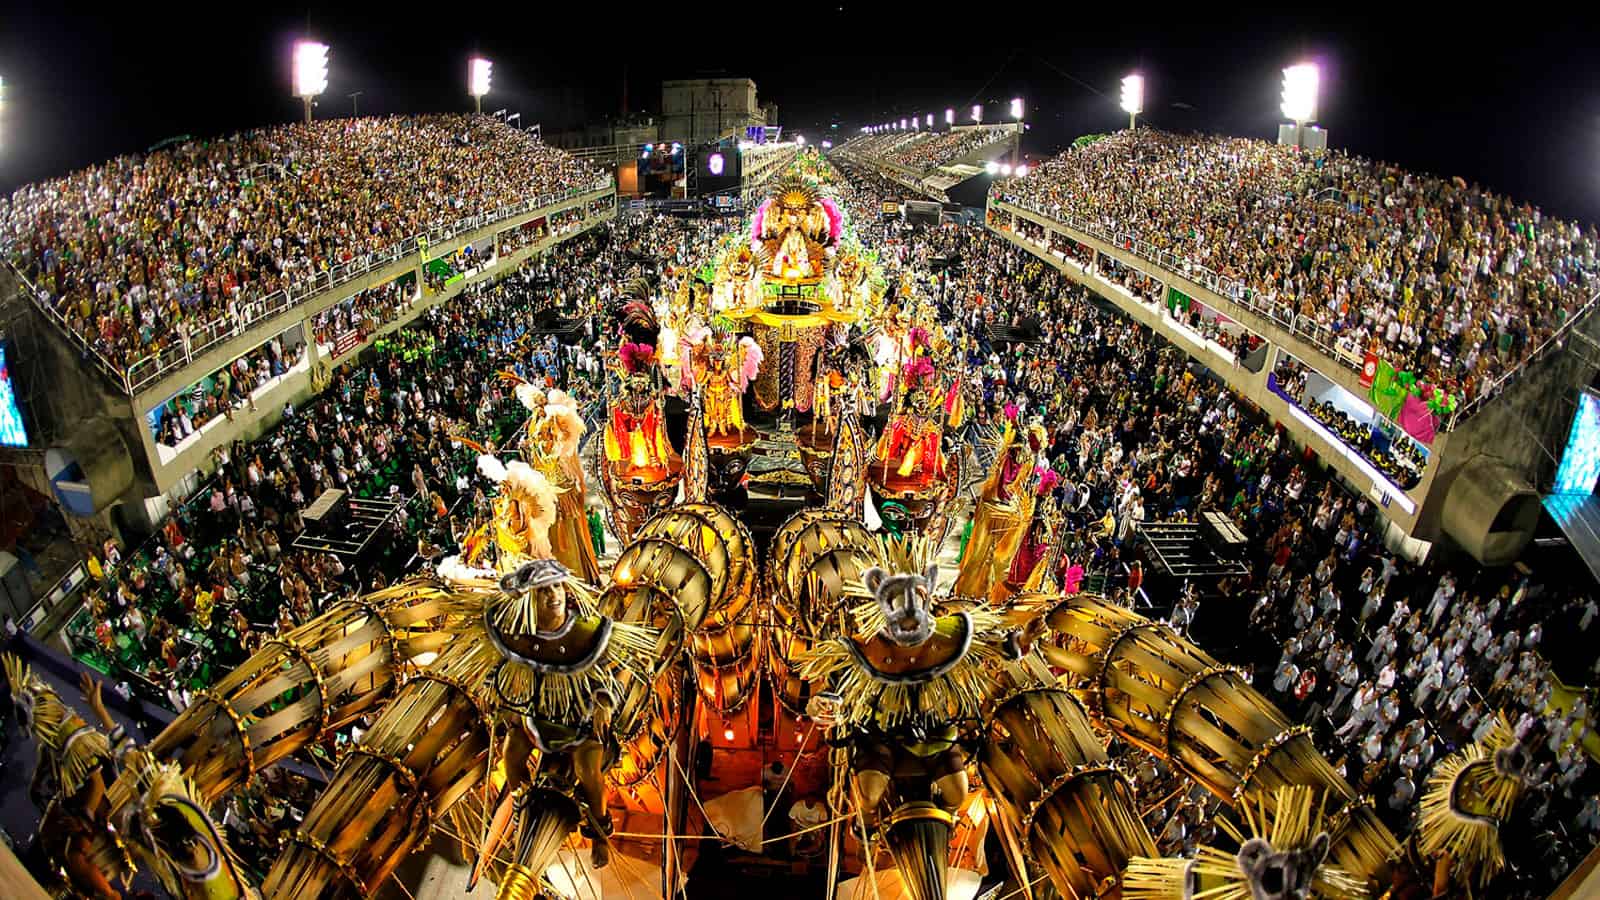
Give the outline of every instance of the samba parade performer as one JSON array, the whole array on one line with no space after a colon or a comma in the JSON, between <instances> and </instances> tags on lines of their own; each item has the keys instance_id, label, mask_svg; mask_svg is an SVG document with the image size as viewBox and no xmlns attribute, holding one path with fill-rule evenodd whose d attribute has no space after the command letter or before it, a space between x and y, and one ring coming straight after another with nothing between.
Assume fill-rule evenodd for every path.
<instances>
[{"instance_id":1,"label":"samba parade performer","mask_svg":"<svg viewBox=\"0 0 1600 900\"><path fill-rule=\"evenodd\" d=\"M1050 568L1047 559L1054 545L1063 519L1052 497L1052 493L1060 479L1054 471L1044 466L1036 470L1037 480L1033 489L1035 497L1035 514L1029 523L1004 580L1004 592L1008 594L1038 590Z\"/></svg>"},{"instance_id":2,"label":"samba parade performer","mask_svg":"<svg viewBox=\"0 0 1600 900\"><path fill-rule=\"evenodd\" d=\"M12 698L22 723L38 744L38 757L28 794L44 810L38 832L42 848L55 867L64 871L72 895L94 898L118 898L122 895L112 885L108 876L129 870L129 861L112 824L105 790L114 777L113 740L72 711L54 691L15 656L7 652L2 659ZM101 709L97 691L86 691L97 710ZM118 727L114 734L119 746L123 739Z\"/></svg>"},{"instance_id":3,"label":"samba parade performer","mask_svg":"<svg viewBox=\"0 0 1600 900\"><path fill-rule=\"evenodd\" d=\"M976 720L995 683L995 667L1023 654L1015 633L1003 630L998 615L984 608L941 615L934 609L937 569L926 539L877 539L877 563L845 586L846 596L865 601L854 609L857 632L819 644L799 656L800 676L819 690L808 704L808 716L834 731L834 743L845 750L855 802L869 830L886 822L888 843L913 897L942 897L950 829L968 794L968 760L959 740L959 722Z\"/></svg>"},{"instance_id":4,"label":"samba parade performer","mask_svg":"<svg viewBox=\"0 0 1600 900\"><path fill-rule=\"evenodd\" d=\"M667 438L656 380L653 376L654 348L647 344L632 343L622 345L618 353L619 365L624 375L622 397L613 405L604 440L606 461L617 469L622 478L653 482L681 469L681 462Z\"/></svg>"},{"instance_id":5,"label":"samba parade performer","mask_svg":"<svg viewBox=\"0 0 1600 900\"><path fill-rule=\"evenodd\" d=\"M918 479L925 484L945 476L945 461L941 446L945 422L958 423L962 414L959 382L954 383L942 396L944 409L940 409L939 379L925 329L913 328L910 337L911 352L898 377L901 410L891 417L880 439L875 456L881 466L892 469L902 479Z\"/></svg>"},{"instance_id":6,"label":"samba parade performer","mask_svg":"<svg viewBox=\"0 0 1600 900\"><path fill-rule=\"evenodd\" d=\"M532 829L530 801L535 790L563 792L578 803L583 832L593 840L592 862L598 869L609 861L610 817L606 809L604 773L620 751L612 727L612 714L630 689L645 682L654 662L656 633L648 627L618 622L597 612L593 597L558 561L547 559L532 561L500 580L501 594L480 621L483 636L500 659L487 677L497 709L521 726L507 735L506 744L518 748L503 756L497 813L491 818L475 875L512 831ZM516 859L522 865L536 864L538 860Z\"/></svg>"},{"instance_id":7,"label":"samba parade performer","mask_svg":"<svg viewBox=\"0 0 1600 900\"><path fill-rule=\"evenodd\" d=\"M1035 498L1027 485L1034 475L1034 463L1046 437L1043 426L1035 424L1029 428L1025 438L1019 440L1014 425L1008 424L989 475L981 488L974 515L974 527L960 560L955 592L972 599L985 599L1004 590L1004 580L1021 545L1034 513Z\"/></svg>"},{"instance_id":8,"label":"samba parade performer","mask_svg":"<svg viewBox=\"0 0 1600 900\"><path fill-rule=\"evenodd\" d=\"M815 281L823 278L831 264L831 254L842 232L843 217L832 200L819 195L817 189L800 177L789 176L780 183L772 198L758 207L752 222L751 252L759 254L768 276L789 281Z\"/></svg>"},{"instance_id":9,"label":"samba parade performer","mask_svg":"<svg viewBox=\"0 0 1600 900\"><path fill-rule=\"evenodd\" d=\"M579 448L585 425L570 396L557 389L549 392L541 409L529 423L529 452L534 466L557 492L556 520L550 531L550 542L554 556L586 582L597 585L602 578L587 524L586 489Z\"/></svg>"},{"instance_id":10,"label":"samba parade performer","mask_svg":"<svg viewBox=\"0 0 1600 900\"><path fill-rule=\"evenodd\" d=\"M720 324L714 323L712 327L695 334L692 369L694 382L704 388L705 419L710 436L743 435L747 429L742 408L744 393L757 376L763 357L763 352L757 342L749 336L737 337Z\"/></svg>"},{"instance_id":11,"label":"samba parade performer","mask_svg":"<svg viewBox=\"0 0 1600 900\"><path fill-rule=\"evenodd\" d=\"M494 499L493 545L498 551L498 571L511 571L529 559L552 557L554 553L549 533L557 518L559 492L543 472L520 460L505 464L492 454L478 456L478 471L486 478L499 486L499 495ZM478 558L468 558L468 564L477 564Z\"/></svg>"}]
</instances>

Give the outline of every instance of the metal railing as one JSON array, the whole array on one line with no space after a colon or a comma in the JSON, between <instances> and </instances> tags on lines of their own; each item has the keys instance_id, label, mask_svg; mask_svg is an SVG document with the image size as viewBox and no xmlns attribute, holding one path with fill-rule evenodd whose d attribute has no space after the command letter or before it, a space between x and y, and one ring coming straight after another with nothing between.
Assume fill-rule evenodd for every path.
<instances>
[{"instance_id":1,"label":"metal railing","mask_svg":"<svg viewBox=\"0 0 1600 900\"><path fill-rule=\"evenodd\" d=\"M996 199L1002 203L1044 218L1050 223L1079 231L1197 284L1271 321L1317 349L1322 356L1353 372L1360 373L1364 360L1363 348L1351 341L1341 340L1330 326L1304 314L1297 313L1289 302L1269 303L1239 280L1219 274L1203 265L1158 247L1127 232L1112 232L1027 202L1001 191ZM1455 411L1440 427L1448 431L1495 396L1527 366L1541 358L1580 321L1593 312L1600 301L1600 292L1596 292L1552 335Z\"/></svg>"},{"instance_id":2,"label":"metal railing","mask_svg":"<svg viewBox=\"0 0 1600 900\"><path fill-rule=\"evenodd\" d=\"M36 306L50 318L129 395L134 395L175 371L181 370L217 346L297 306L413 254L425 252L473 231L613 187L608 178L559 192L550 192L486 213L481 213L407 237L381 250L366 253L290 283L286 288L262 295L234 297L225 313L180 336L175 344L123 366L114 363L78 329L73 327L51 298L41 290L8 258L7 264Z\"/></svg>"}]
</instances>

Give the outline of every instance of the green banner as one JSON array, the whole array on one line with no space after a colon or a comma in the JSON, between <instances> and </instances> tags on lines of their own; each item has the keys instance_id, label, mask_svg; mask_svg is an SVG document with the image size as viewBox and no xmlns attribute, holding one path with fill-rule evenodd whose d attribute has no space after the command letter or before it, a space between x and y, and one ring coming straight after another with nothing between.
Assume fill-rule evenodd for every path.
<instances>
[{"instance_id":1,"label":"green banner","mask_svg":"<svg viewBox=\"0 0 1600 900\"><path fill-rule=\"evenodd\" d=\"M1369 395L1375 408L1384 416L1392 419L1396 417L1404 401L1405 392L1402 386L1398 383L1394 366L1380 359Z\"/></svg>"}]
</instances>

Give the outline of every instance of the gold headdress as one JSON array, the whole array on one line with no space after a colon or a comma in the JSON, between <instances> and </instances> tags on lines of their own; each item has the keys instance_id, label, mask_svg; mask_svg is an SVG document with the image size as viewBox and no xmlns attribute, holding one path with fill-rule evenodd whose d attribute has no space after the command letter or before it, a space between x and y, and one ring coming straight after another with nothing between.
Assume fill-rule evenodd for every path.
<instances>
[{"instance_id":1,"label":"gold headdress","mask_svg":"<svg viewBox=\"0 0 1600 900\"><path fill-rule=\"evenodd\" d=\"M1418 849L1429 858L1448 853L1455 862L1454 871L1457 881L1467 881L1475 875L1480 886L1491 880L1505 864L1498 829L1507 818L1526 784L1527 754L1518 741L1511 725L1497 712L1494 723L1483 739L1444 759L1436 767L1421 798Z\"/></svg>"},{"instance_id":2,"label":"gold headdress","mask_svg":"<svg viewBox=\"0 0 1600 900\"><path fill-rule=\"evenodd\" d=\"M1248 900L1260 896L1300 896L1331 900L1360 900L1368 896L1363 880L1325 861L1330 843L1329 826L1315 790L1307 785L1280 787L1268 797L1245 799L1238 808L1244 819L1243 831L1223 816L1216 823L1241 846L1237 854L1202 845L1193 859L1133 857L1125 870L1122 896L1127 900L1186 900L1203 897L1207 900ZM1281 885L1270 895L1255 892L1264 883Z\"/></svg>"},{"instance_id":3,"label":"gold headdress","mask_svg":"<svg viewBox=\"0 0 1600 900\"><path fill-rule=\"evenodd\" d=\"M62 702L57 693L34 675L29 667L14 654L5 653L3 663L13 699L25 723L41 746L41 756L54 762L62 796L72 796L82 788L94 771L111 754L107 736L91 726Z\"/></svg>"}]
</instances>

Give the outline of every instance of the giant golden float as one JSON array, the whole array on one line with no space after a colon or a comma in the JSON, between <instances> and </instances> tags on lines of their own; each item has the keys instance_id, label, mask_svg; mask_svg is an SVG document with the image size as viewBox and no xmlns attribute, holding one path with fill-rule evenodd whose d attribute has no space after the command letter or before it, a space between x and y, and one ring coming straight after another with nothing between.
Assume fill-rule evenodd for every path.
<instances>
[{"instance_id":1,"label":"giant golden float","mask_svg":"<svg viewBox=\"0 0 1600 900\"><path fill-rule=\"evenodd\" d=\"M907 324L918 303L914 277L890 278L852 237L825 186L796 174L783 180L743 233L704 266L708 284L663 297L630 285L595 475L621 551L605 570L581 542L585 476L561 397L525 395L534 417L523 445L527 462L480 461L501 487L487 541L393 587L345 602L271 641L192 704L146 748L130 748L64 711L19 665L7 671L59 785L48 820L74 823L50 848L68 886L124 880L140 856L193 896L368 897L383 891L407 856L432 845L462 856L468 883L491 882L504 900L563 896L643 863L658 877L627 882L629 895L677 895L720 806L706 786L757 777L748 760L787 759L795 788L827 798L820 833L831 895L848 876L861 897L893 889L916 900L966 896L984 865L1008 867L1016 896L1186 898L1191 877L1248 895L1293 863L1304 896L1376 896L1397 842L1309 739L1243 677L1163 626L1096 598L1052 589L1056 556L1037 546L1014 576L1023 536L1054 534L1054 519L1032 529L1035 440L1011 431L978 492L977 527L950 591L936 564L966 459L963 387L940 336ZM245 884L210 816L227 796L273 765L367 718L371 725L342 751L327 787L257 887ZM1161 759L1241 811L1239 858L1209 849L1201 865L1159 860L1135 784L1106 750L1109 734ZM1456 764L1425 853L1454 859L1461 884L1496 864L1485 831L1513 795L1515 773L1489 747ZM756 850L788 825L743 835L734 816L717 836ZM981 833L996 830L1005 859L983 860ZM96 789L85 772L115 774Z\"/></svg>"}]
</instances>

